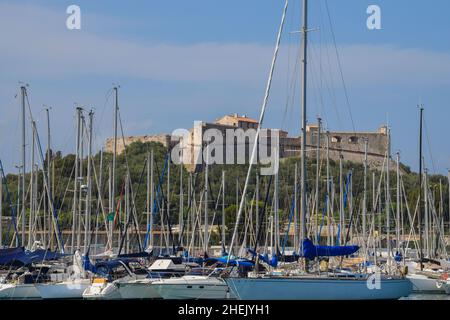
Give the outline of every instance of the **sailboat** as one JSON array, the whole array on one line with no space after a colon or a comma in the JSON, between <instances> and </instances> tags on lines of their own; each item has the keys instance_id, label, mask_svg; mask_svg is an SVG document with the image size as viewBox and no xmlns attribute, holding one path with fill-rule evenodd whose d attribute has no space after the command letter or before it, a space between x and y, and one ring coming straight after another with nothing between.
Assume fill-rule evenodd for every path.
<instances>
[{"instance_id":1,"label":"sailboat","mask_svg":"<svg viewBox=\"0 0 450 320\"><path fill-rule=\"evenodd\" d=\"M40 297L44 299L77 299L81 298L84 291L90 286L91 282L90 278L86 276L86 272L83 270L81 254L77 249L73 257L73 263L70 274L69 273L67 278L60 281L53 281L35 284L35 288L39 293Z\"/></svg>"},{"instance_id":2,"label":"sailboat","mask_svg":"<svg viewBox=\"0 0 450 320\"><path fill-rule=\"evenodd\" d=\"M307 33L309 32L307 23L308 11L308 0L303 0L302 55L302 115L301 164L301 217L303 242L300 250L302 259L304 263L304 274L292 275L285 273L274 274L270 272L261 274L256 272L249 272L247 277L237 277L229 276L224 279L233 293L239 300L392 300L407 296L412 292L411 282L402 276L332 272L327 272L315 274L308 273L308 259L329 255L338 256L346 256L351 248L343 247L339 248L312 246L312 255L307 253L308 249L304 244L310 244L310 240L306 238L307 234L306 206L306 98L307 78L306 74L307 52ZM277 55L288 4L286 0L276 46L259 121L260 127L263 120L270 88L272 76ZM254 156L256 152L255 143L250 161L247 177L235 226L235 229L229 250L233 250L235 235L237 231L246 189L248 183ZM255 140L258 139L258 131Z\"/></svg>"},{"instance_id":3,"label":"sailboat","mask_svg":"<svg viewBox=\"0 0 450 320\"><path fill-rule=\"evenodd\" d=\"M223 269L214 269L211 273L204 275L188 274L184 276L177 278L162 279L153 283L153 285L162 298L171 300L176 299L188 300L193 299L200 299L215 300L232 299L234 297L227 284L223 279L219 277Z\"/></svg>"},{"instance_id":4,"label":"sailboat","mask_svg":"<svg viewBox=\"0 0 450 320\"><path fill-rule=\"evenodd\" d=\"M182 263L180 264L176 264L170 259L157 259L148 269L149 273L148 277L131 279L127 278L119 279L113 282L115 288L122 299L158 299L162 298L154 284L162 279L169 278L177 278L184 275L186 272L186 265Z\"/></svg>"},{"instance_id":5,"label":"sailboat","mask_svg":"<svg viewBox=\"0 0 450 320\"><path fill-rule=\"evenodd\" d=\"M424 259L423 248L423 243L428 243L430 239L426 238L423 242L421 228L422 222L422 216L425 215L425 221L427 222L429 207L430 205L428 195L428 191L427 174L422 174L423 160L423 118L424 109L421 104L419 107L420 114L419 151L419 188L424 190L419 192L419 214L418 219L419 241L418 246L419 254L418 261L412 261L408 262L408 269L411 272L406 276L412 283L414 292L427 293L445 293L445 286L440 281L443 277L444 269L441 265L440 261L430 259L430 252L428 249L428 259ZM425 237L430 233L427 231L428 224L425 222ZM422 207L422 202L425 202L425 208Z\"/></svg>"}]
</instances>

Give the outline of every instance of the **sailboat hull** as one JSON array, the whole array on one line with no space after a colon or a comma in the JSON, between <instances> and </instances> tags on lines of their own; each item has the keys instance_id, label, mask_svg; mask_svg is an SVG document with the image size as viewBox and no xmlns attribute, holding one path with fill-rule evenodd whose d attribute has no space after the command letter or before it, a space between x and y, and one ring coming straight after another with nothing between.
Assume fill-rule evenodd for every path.
<instances>
[{"instance_id":1,"label":"sailboat hull","mask_svg":"<svg viewBox=\"0 0 450 320\"><path fill-rule=\"evenodd\" d=\"M0 284L0 299L40 299L41 297L34 284Z\"/></svg>"},{"instance_id":2,"label":"sailboat hull","mask_svg":"<svg viewBox=\"0 0 450 320\"><path fill-rule=\"evenodd\" d=\"M84 280L62 282L60 283L36 284L36 288L43 299L81 299L83 293L91 284L89 279L82 279Z\"/></svg>"},{"instance_id":3,"label":"sailboat hull","mask_svg":"<svg viewBox=\"0 0 450 320\"><path fill-rule=\"evenodd\" d=\"M226 281L231 291L241 300L397 300L403 297L410 295L412 291L412 286L410 281L406 279L381 279L379 289L370 289L366 279L331 279L281 278L227 278Z\"/></svg>"},{"instance_id":4,"label":"sailboat hull","mask_svg":"<svg viewBox=\"0 0 450 320\"><path fill-rule=\"evenodd\" d=\"M174 299L191 299L222 300L231 298L228 286L225 282L217 278L211 278L199 276L200 277L192 276L186 276L176 279L166 279L158 281L153 284L157 289L159 294L162 298L171 300Z\"/></svg>"},{"instance_id":5,"label":"sailboat hull","mask_svg":"<svg viewBox=\"0 0 450 320\"><path fill-rule=\"evenodd\" d=\"M151 281L139 280L138 281L122 283L118 283L118 288L120 295L122 299L160 299L162 298L158 292L157 288L151 283L155 281Z\"/></svg>"},{"instance_id":6,"label":"sailboat hull","mask_svg":"<svg viewBox=\"0 0 450 320\"><path fill-rule=\"evenodd\" d=\"M411 282L413 286L413 291L416 292L438 293L444 293L444 289L443 288L439 288L437 284L437 280L435 279L430 278L424 275L412 274L407 276L407 277Z\"/></svg>"}]
</instances>

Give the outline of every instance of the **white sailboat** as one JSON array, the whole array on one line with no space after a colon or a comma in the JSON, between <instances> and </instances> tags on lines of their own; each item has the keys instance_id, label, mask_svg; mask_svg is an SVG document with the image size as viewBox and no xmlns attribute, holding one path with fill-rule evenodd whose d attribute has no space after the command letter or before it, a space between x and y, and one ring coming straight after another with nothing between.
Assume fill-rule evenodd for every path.
<instances>
[{"instance_id":1,"label":"white sailboat","mask_svg":"<svg viewBox=\"0 0 450 320\"><path fill-rule=\"evenodd\" d=\"M36 290L33 277L31 273L27 272L18 277L17 280L10 282L0 283L0 299L37 299L41 298L40 293Z\"/></svg>"},{"instance_id":2,"label":"white sailboat","mask_svg":"<svg viewBox=\"0 0 450 320\"><path fill-rule=\"evenodd\" d=\"M336 276L330 273L318 274L307 274L307 268L308 262L304 261L306 266L304 274L299 276L265 274L245 277L231 277L224 278L230 289L238 299L245 300L378 300L397 299L409 295L412 290L411 282L407 278L375 274L350 274L343 276ZM301 235L305 240L307 236L306 207L306 89L307 79L306 75L307 57L307 37L308 29L307 20L308 0L303 0L303 26L301 32L303 36L302 47L302 79L302 130L301 163L301 183L300 187L301 195L301 219L302 229ZM267 103L274 67L277 57L280 41L288 4L286 0L276 46L259 121L261 127ZM235 228L230 247L230 255L233 248L234 242L238 228L248 182L254 157L256 153L256 142L253 148L246 180L236 221Z\"/></svg>"},{"instance_id":3,"label":"white sailboat","mask_svg":"<svg viewBox=\"0 0 450 320\"><path fill-rule=\"evenodd\" d=\"M86 288L82 294L83 299L105 299L107 300L122 299L117 284L121 282L126 282L145 278L148 273L134 272L131 270L136 268L134 268L129 265L134 263L133 261L129 261L118 259L98 264L96 265L97 273L102 275L93 279L91 285Z\"/></svg>"},{"instance_id":4,"label":"white sailboat","mask_svg":"<svg viewBox=\"0 0 450 320\"><path fill-rule=\"evenodd\" d=\"M90 287L91 281L86 275L86 273L83 269L82 264L81 253L77 250L74 255L73 262L71 269L71 273L67 275L66 279L55 279L51 282L34 284L40 296L44 299L71 299L82 298L82 295L86 288Z\"/></svg>"},{"instance_id":5,"label":"white sailboat","mask_svg":"<svg viewBox=\"0 0 450 320\"><path fill-rule=\"evenodd\" d=\"M179 275L180 276L185 274L186 270L186 265L182 264L176 264L170 259L158 259L148 268L151 278L141 278L131 279L125 278L116 280L114 284L119 294L122 299L158 299L162 298L154 284L162 279L161 277L175 276Z\"/></svg>"},{"instance_id":6,"label":"white sailboat","mask_svg":"<svg viewBox=\"0 0 450 320\"><path fill-rule=\"evenodd\" d=\"M212 275L187 275L179 278L162 279L153 283L153 285L156 289L161 297L165 299L198 299L217 300L230 299L235 296L230 291L226 282L222 279Z\"/></svg>"}]
</instances>

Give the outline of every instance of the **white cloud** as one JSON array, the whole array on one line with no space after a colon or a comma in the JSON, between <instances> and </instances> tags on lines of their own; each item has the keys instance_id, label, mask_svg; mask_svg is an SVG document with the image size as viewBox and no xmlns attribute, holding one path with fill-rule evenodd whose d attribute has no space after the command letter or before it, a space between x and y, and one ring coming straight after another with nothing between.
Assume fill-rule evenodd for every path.
<instances>
[{"instance_id":1,"label":"white cloud","mask_svg":"<svg viewBox=\"0 0 450 320\"><path fill-rule=\"evenodd\" d=\"M101 75L113 78L132 77L163 81L178 81L193 82L216 81L248 84L258 79L265 79L273 49L272 45L266 45L251 43L203 43L183 45L155 43L138 43L95 34L86 26L79 31L70 31L65 28L66 13L30 5L8 4L0 4L0 31L2 46L0 53L0 63L3 77L10 77L27 79L38 78L61 78L80 75L84 76ZM389 84L396 85L450 83L450 54L417 49L405 49L392 46L368 45L347 45L339 48L346 79L350 84L366 85ZM322 61L326 61L325 52L330 52L332 64L326 72L335 74L334 79L338 79L334 49L329 47L323 53ZM110 19L96 15L95 24L111 23ZM286 59L280 58L279 74L287 70ZM318 50L311 48L310 57L318 59L314 55Z\"/></svg>"},{"instance_id":2,"label":"white cloud","mask_svg":"<svg viewBox=\"0 0 450 320\"><path fill-rule=\"evenodd\" d=\"M98 76L109 80L100 87L125 78L149 80L174 84L162 94L155 92L151 99L138 101L130 99L126 111L131 114L124 123L126 134L150 130L154 125L158 125L154 114L167 114L167 118L176 115L189 126L192 122L185 119L187 112L197 113L193 118L205 120L206 109L219 108L222 113L238 107L257 113L262 96L273 49L273 44L241 43L208 43L178 44L156 43L150 40L139 42L117 37L105 27L99 29L98 25L110 25L116 30L122 24L142 22L119 21L106 17L83 13L82 31L68 31L65 26L66 13L35 5L8 2L0 5L0 110L3 116L0 120L0 133L15 132L18 102L13 97L19 79L41 85L39 92L45 91L46 96L53 100L51 83L76 77L81 80L78 88L67 88L66 92L57 97L60 109L54 109L55 129L72 129L73 111L71 107L76 98L85 99L83 78L92 85L91 76ZM386 88L393 92L399 87L417 95L417 88L443 86L450 85L450 54L417 48L401 48L391 45L354 44L339 47L345 79L351 96L357 90L367 95L368 100L378 95L377 89L382 87L386 95ZM324 79L332 83L338 96L342 95L334 48L330 46L322 47L322 57L316 56L320 49L312 45L309 52L310 56L311 79L317 78L319 57L323 61ZM287 47L282 47L276 73L273 99L278 105L280 115L285 92L286 75L293 70L293 57L289 58L292 66L287 65ZM0 139L0 156L10 157L12 147L10 141ZM110 134L110 130L98 132L97 144ZM95 105L101 109L104 101L100 89ZM151 122L141 114L144 108L150 109L147 114L155 120ZM106 113L103 127L110 127L110 115ZM179 93L178 83L188 84L184 88L185 95ZM71 144L57 136L58 146ZM191 83L196 90L186 89ZM208 93L198 88L207 87ZM233 88L239 88L239 93L233 92ZM68 96L67 91L77 92ZM38 94L35 89L32 99ZM329 65L326 51L330 55ZM168 128L173 124L167 121Z\"/></svg>"}]
</instances>

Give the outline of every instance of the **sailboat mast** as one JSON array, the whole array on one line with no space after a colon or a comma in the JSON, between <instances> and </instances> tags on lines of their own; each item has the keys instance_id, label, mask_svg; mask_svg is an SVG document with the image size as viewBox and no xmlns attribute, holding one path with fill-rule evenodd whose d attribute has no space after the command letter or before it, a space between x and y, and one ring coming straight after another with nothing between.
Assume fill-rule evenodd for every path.
<instances>
[{"instance_id":1,"label":"sailboat mast","mask_svg":"<svg viewBox=\"0 0 450 320\"><path fill-rule=\"evenodd\" d=\"M88 152L87 175L87 186L86 209L85 231L84 246L84 251L86 254L89 243L91 228L91 213L92 191L92 145L93 123L93 116L94 114L92 110L89 113L89 123Z\"/></svg>"},{"instance_id":2,"label":"sailboat mast","mask_svg":"<svg viewBox=\"0 0 450 320\"><path fill-rule=\"evenodd\" d=\"M327 139L326 143L327 153L327 173L326 171L327 176L326 183L327 183L326 187L327 197L327 204L326 202L327 210L327 231L328 229L327 236L327 245L330 246L331 244L332 235L331 230L331 211L330 204L331 196L331 192L330 187L331 189L330 172L330 164L329 159L330 161L329 146L329 131L327 131Z\"/></svg>"},{"instance_id":3,"label":"sailboat mast","mask_svg":"<svg viewBox=\"0 0 450 320\"><path fill-rule=\"evenodd\" d=\"M301 194L301 210L300 214L301 218L301 236L302 242L307 236L306 213L307 206L306 197L306 122L307 110L306 106L307 98L307 31L308 25L307 16L308 0L303 0L303 20L302 33L303 37L302 40L303 44L302 65L302 89L301 87L302 110L301 123L302 127L301 152L301 166L300 170L301 176L300 188ZM303 252L303 246L302 248L301 252Z\"/></svg>"},{"instance_id":4,"label":"sailboat mast","mask_svg":"<svg viewBox=\"0 0 450 320\"><path fill-rule=\"evenodd\" d=\"M47 170L46 174L47 174L48 187L51 191L51 185L52 187L51 180L51 173L50 175L51 167L51 156L50 152L51 148L51 140L50 121L49 108L46 108L47 126ZM48 208L49 209L48 216L48 241L50 245L50 238L52 237L51 228L51 217L52 213L50 211L51 206L49 203ZM44 228L44 244L47 244L46 238L47 239L46 235L47 231L45 227ZM44 226L46 225L46 221L45 216L46 212L44 212ZM48 201L50 201L51 200L47 197Z\"/></svg>"},{"instance_id":5,"label":"sailboat mast","mask_svg":"<svg viewBox=\"0 0 450 320\"><path fill-rule=\"evenodd\" d=\"M425 252L427 257L430 258L429 237L429 218L428 197L428 171L425 167L424 172L424 184L423 188L424 204L424 227L425 247L426 251Z\"/></svg>"},{"instance_id":6,"label":"sailboat mast","mask_svg":"<svg viewBox=\"0 0 450 320\"><path fill-rule=\"evenodd\" d=\"M223 248L225 248L226 239L225 228L225 193L225 172L226 171L222 170L222 240ZM259 178L258 173L256 177L257 185L257 190L259 190ZM260 196L257 196L257 202L259 197ZM257 224L257 228L258 230L258 226ZM258 208L257 211L258 213ZM258 224L258 219L257 222Z\"/></svg>"},{"instance_id":7,"label":"sailboat mast","mask_svg":"<svg viewBox=\"0 0 450 320\"><path fill-rule=\"evenodd\" d=\"M118 119L118 88L116 85L113 89L115 94L114 120L114 130L113 153L112 166L111 189L111 197L110 201L111 205L111 212L114 212L114 218L115 216L115 171L116 167L117 145L117 141ZM110 245L112 246L110 248L112 251L114 242L113 239L114 232L113 227L114 219L111 219L109 227L111 234L111 241Z\"/></svg>"},{"instance_id":8,"label":"sailboat mast","mask_svg":"<svg viewBox=\"0 0 450 320\"><path fill-rule=\"evenodd\" d=\"M340 224L339 222L340 227L339 240L338 239L340 246L342 243L342 241L345 228L344 213L344 200L343 193L344 195L343 176L343 167L342 162L343 158L342 154L340 154L339 161L339 168L340 196L340 214L339 212Z\"/></svg>"},{"instance_id":9,"label":"sailboat mast","mask_svg":"<svg viewBox=\"0 0 450 320\"><path fill-rule=\"evenodd\" d=\"M278 171L275 175L274 196L274 246L274 250L275 254L278 254L280 241L279 232L280 225L279 220L279 178Z\"/></svg>"},{"instance_id":10,"label":"sailboat mast","mask_svg":"<svg viewBox=\"0 0 450 320\"><path fill-rule=\"evenodd\" d=\"M421 193L422 183L423 175L422 177L423 151L423 110L424 110L422 105L420 105L420 119L419 146L419 199L418 222L419 244L419 252L420 268L422 272L423 270L423 265L422 261L423 257L422 244L422 206Z\"/></svg>"},{"instance_id":11,"label":"sailboat mast","mask_svg":"<svg viewBox=\"0 0 450 320\"><path fill-rule=\"evenodd\" d=\"M298 252L298 231L299 233L298 226L298 219L297 215L298 209L298 166L297 162L295 162L294 171L294 250L297 254Z\"/></svg>"},{"instance_id":12,"label":"sailboat mast","mask_svg":"<svg viewBox=\"0 0 450 320\"><path fill-rule=\"evenodd\" d=\"M396 199L397 197L396 214L396 235L397 251L400 252L400 205L401 201L400 194L400 154L401 153L397 152L396 165L397 163L397 192Z\"/></svg>"},{"instance_id":13,"label":"sailboat mast","mask_svg":"<svg viewBox=\"0 0 450 320\"><path fill-rule=\"evenodd\" d=\"M367 245L366 247L367 239L367 231L366 227L367 223L367 177L368 155L368 140L366 137L364 140L364 186L363 205L362 224L363 234L363 238L364 258L364 262L366 262L367 258ZM366 269L366 263L365 265L364 263L365 267Z\"/></svg>"},{"instance_id":14,"label":"sailboat mast","mask_svg":"<svg viewBox=\"0 0 450 320\"><path fill-rule=\"evenodd\" d=\"M209 172L208 163L209 158L206 158L205 167L205 183L204 204L204 254L206 255L208 247L208 194L209 190L208 185L208 176ZM209 153L208 147L207 148L207 157Z\"/></svg>"},{"instance_id":15,"label":"sailboat mast","mask_svg":"<svg viewBox=\"0 0 450 320\"><path fill-rule=\"evenodd\" d=\"M183 244L181 236L181 231L184 227L183 228L184 208L184 199L183 180L183 164L180 164L180 168L179 187L179 243L182 247Z\"/></svg>"},{"instance_id":16,"label":"sailboat mast","mask_svg":"<svg viewBox=\"0 0 450 320\"><path fill-rule=\"evenodd\" d=\"M76 144L75 163L74 186L73 207L72 218L72 222L71 245L71 252L74 253L75 243L75 234L77 218L77 201L78 187L79 165L79 160L78 162L79 157L80 137L81 117L81 113L82 109L79 107L76 108L77 118L77 123Z\"/></svg>"},{"instance_id":17,"label":"sailboat mast","mask_svg":"<svg viewBox=\"0 0 450 320\"><path fill-rule=\"evenodd\" d=\"M450 170L448 170L448 193L449 191L448 200L449 201L448 208L448 234L450 237ZM445 235L445 227L444 229L444 237Z\"/></svg>"},{"instance_id":18,"label":"sailboat mast","mask_svg":"<svg viewBox=\"0 0 450 320\"><path fill-rule=\"evenodd\" d=\"M25 183L26 163L25 165L26 157L26 125L25 121L26 115L25 106L26 86L21 86L22 110L22 161L21 165L22 173L21 181L22 189L21 187L22 209L22 226L21 224L22 230L22 246L25 246L25 204L26 190Z\"/></svg>"},{"instance_id":19,"label":"sailboat mast","mask_svg":"<svg viewBox=\"0 0 450 320\"><path fill-rule=\"evenodd\" d=\"M0 176L0 248L3 248L3 226L2 222L3 216L3 178L4 177Z\"/></svg>"},{"instance_id":20,"label":"sailboat mast","mask_svg":"<svg viewBox=\"0 0 450 320\"><path fill-rule=\"evenodd\" d=\"M316 205L315 203L316 209L316 227L317 241L318 245L320 243L319 224L319 195L320 173L320 156L321 134L321 123L322 119L319 117L317 118L318 122L317 142L316 153L316 190L315 199Z\"/></svg>"},{"instance_id":21,"label":"sailboat mast","mask_svg":"<svg viewBox=\"0 0 450 320\"><path fill-rule=\"evenodd\" d=\"M391 149L390 134L390 130L388 126L387 131L388 137L386 169L386 217L387 239L387 250L388 256L387 260L388 266L389 266L391 259L391 249L390 228L390 209L391 204L390 189L390 161L391 157L390 156Z\"/></svg>"},{"instance_id":22,"label":"sailboat mast","mask_svg":"<svg viewBox=\"0 0 450 320\"><path fill-rule=\"evenodd\" d=\"M35 188L34 190L35 185L34 181L35 171L35 164L34 166L35 160L35 132L34 128L35 126L35 122L33 121L31 122L32 132L31 157L30 168L30 197L29 195L30 209L28 227L28 247L30 251L32 248L32 241L33 241L32 237L32 233L34 217L34 202Z\"/></svg>"},{"instance_id":23,"label":"sailboat mast","mask_svg":"<svg viewBox=\"0 0 450 320\"><path fill-rule=\"evenodd\" d=\"M150 191L150 225L150 230L149 235L150 239L149 244L150 242L150 246L153 250L153 217L154 211L153 213L154 195L154 155L153 150L152 148L150 155L150 188L149 193Z\"/></svg>"},{"instance_id":24,"label":"sailboat mast","mask_svg":"<svg viewBox=\"0 0 450 320\"><path fill-rule=\"evenodd\" d=\"M77 180L79 180L78 185L79 190L78 201L78 206L77 229L77 249L81 249L81 236L82 214L82 208L83 200L82 196L83 168L84 146L84 127L85 119L83 113L80 113L81 118L80 135L80 147L79 151L80 153L78 157L79 161L79 177L77 176Z\"/></svg>"}]
</instances>

